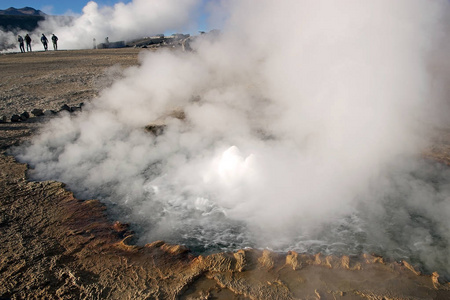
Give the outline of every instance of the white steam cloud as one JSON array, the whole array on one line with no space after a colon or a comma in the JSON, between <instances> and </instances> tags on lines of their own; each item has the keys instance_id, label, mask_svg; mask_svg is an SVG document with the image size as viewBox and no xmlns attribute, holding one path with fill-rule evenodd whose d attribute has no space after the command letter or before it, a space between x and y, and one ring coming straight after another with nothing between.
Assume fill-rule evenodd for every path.
<instances>
[{"instance_id":1,"label":"white steam cloud","mask_svg":"<svg viewBox=\"0 0 450 300\"><path fill-rule=\"evenodd\" d=\"M111 41L126 41L171 31L195 30L196 10L200 4L200 0L134 0L126 4L118 3L113 6L100 6L92 0L84 7L81 15L63 17L59 16L47 16L45 20L40 22L38 28L30 35L37 50L42 48L40 44L40 37L42 33L49 35L53 33L59 37L58 45L59 49L88 49L93 47L93 38L98 43L104 42L106 37ZM18 45L14 33L0 31L0 41L4 40L3 44ZM17 33L24 35L27 33L22 31Z\"/></svg>"},{"instance_id":2,"label":"white steam cloud","mask_svg":"<svg viewBox=\"0 0 450 300\"><path fill-rule=\"evenodd\" d=\"M193 53L162 51L145 54L141 66L127 69L125 78L116 82L77 116L65 116L51 121L29 146L17 149L16 154L34 168L33 175L37 178L62 180L81 197L102 199L126 221L136 224L142 243L160 239L184 243L201 250L230 249L248 246L339 253L377 252L395 258L407 258L421 263L425 268L450 273L450 195L448 169L421 162L418 158L422 150L429 144L428 135L448 111L447 102L448 71L440 66L449 62L446 30L450 22L448 1L409 0L389 1L260 1L242 0L221 3L226 22L219 38L197 38ZM143 129L146 125L164 115L167 126L163 134L155 136ZM184 110L184 121L167 115L173 109Z\"/></svg>"}]
</instances>

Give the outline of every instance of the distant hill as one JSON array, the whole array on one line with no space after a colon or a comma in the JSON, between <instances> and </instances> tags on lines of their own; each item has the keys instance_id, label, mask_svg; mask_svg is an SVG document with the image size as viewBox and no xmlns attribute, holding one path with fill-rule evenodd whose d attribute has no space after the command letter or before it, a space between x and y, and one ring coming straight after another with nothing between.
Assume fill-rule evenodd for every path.
<instances>
[{"instance_id":1,"label":"distant hill","mask_svg":"<svg viewBox=\"0 0 450 300\"><path fill-rule=\"evenodd\" d=\"M0 30L5 31L10 31L14 32L20 30L32 31L38 27L38 22L45 19L46 14L39 10L30 7L26 7L18 9L11 7L5 10L0 10Z\"/></svg>"},{"instance_id":2,"label":"distant hill","mask_svg":"<svg viewBox=\"0 0 450 300\"><path fill-rule=\"evenodd\" d=\"M15 7L11 7L5 10L0 10L0 15L8 15L21 16L19 15L26 16L46 16L44 15L46 14L41 11L30 7L26 7L18 9L14 8Z\"/></svg>"}]
</instances>

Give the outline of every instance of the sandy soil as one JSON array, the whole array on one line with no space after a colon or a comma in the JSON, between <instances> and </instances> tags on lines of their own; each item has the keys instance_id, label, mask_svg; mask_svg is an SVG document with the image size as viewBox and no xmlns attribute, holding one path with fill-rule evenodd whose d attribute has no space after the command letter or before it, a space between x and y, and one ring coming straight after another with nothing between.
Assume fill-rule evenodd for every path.
<instances>
[{"instance_id":1,"label":"sandy soil","mask_svg":"<svg viewBox=\"0 0 450 300\"><path fill-rule=\"evenodd\" d=\"M43 123L53 116L31 118L26 121L15 123L0 123L0 299L252 299L450 299L450 285L442 281L437 274L422 275L406 262L388 262L379 257L368 255L357 257L332 257L304 255L293 252L282 255L264 251L246 249L233 253L220 253L204 257L191 255L187 248L158 241L140 248L129 243L133 235L126 224L110 221L106 207L96 200L79 201L58 182L30 182L26 176L27 166L19 163L5 153L7 149L30 138ZM150 51L135 49L106 49L100 50L66 51L0 55L0 115L11 116L34 108L59 110L62 105L76 106L81 102L88 101L120 74L121 68L138 64L139 51ZM428 156L450 163L447 139L445 131L439 144L431 150Z\"/></svg>"}]
</instances>

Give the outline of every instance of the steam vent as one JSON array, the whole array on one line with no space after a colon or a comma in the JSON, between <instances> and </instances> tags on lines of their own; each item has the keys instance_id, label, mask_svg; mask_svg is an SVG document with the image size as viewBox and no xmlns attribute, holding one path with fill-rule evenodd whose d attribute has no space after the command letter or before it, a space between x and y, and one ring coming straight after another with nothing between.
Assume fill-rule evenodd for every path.
<instances>
[{"instance_id":1,"label":"steam vent","mask_svg":"<svg viewBox=\"0 0 450 300\"><path fill-rule=\"evenodd\" d=\"M25 20L27 12L36 12L41 20L25 33L25 26L0 27L0 286L0 300L7 299L450 299L450 2L445 0L311 1L213 1L135 0L106 7L91 1L76 15L52 16L31 8L0 10L0 20ZM32 49L19 49L20 37L29 34ZM48 50L40 43L42 35L48 35Z\"/></svg>"}]
</instances>

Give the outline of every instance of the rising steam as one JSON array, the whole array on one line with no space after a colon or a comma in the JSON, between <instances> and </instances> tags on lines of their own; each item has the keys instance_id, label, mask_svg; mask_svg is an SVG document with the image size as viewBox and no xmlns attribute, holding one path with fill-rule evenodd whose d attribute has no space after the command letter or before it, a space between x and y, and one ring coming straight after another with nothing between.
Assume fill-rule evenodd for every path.
<instances>
[{"instance_id":1,"label":"rising steam","mask_svg":"<svg viewBox=\"0 0 450 300\"><path fill-rule=\"evenodd\" d=\"M146 54L140 67L126 69L126 76L104 91L79 115L53 119L29 145L16 150L18 157L32 165L34 178L63 180L80 197L102 199L123 220L135 224L142 243L159 239L186 244L197 250L232 249L248 246L287 250L354 254L373 251L394 258L406 258L420 263L427 269L450 273L450 182L448 169L419 160L420 153L429 143L429 134L448 112L447 101L448 72L438 62L449 61L446 30L449 23L449 1L408 0L392 1L249 1L223 1L217 20L225 20L219 39L199 38L194 45L195 52L158 51ZM144 126L164 116L166 126L163 134L156 136L144 130ZM184 111L185 119L170 117L173 110Z\"/></svg>"},{"instance_id":2,"label":"rising steam","mask_svg":"<svg viewBox=\"0 0 450 300\"><path fill-rule=\"evenodd\" d=\"M193 30L195 25L196 12L201 0L134 0L128 4L118 3L112 7L106 6L100 6L92 0L84 7L81 15L63 16L46 16L45 20L39 23L39 27L31 35L33 42L39 45L40 37L43 32L47 35L54 33L59 37L59 49L88 49L93 47L93 39L102 44L107 36L110 41L126 41L171 31ZM18 47L15 33L0 31L0 45L13 45ZM16 33L26 35L23 30Z\"/></svg>"}]
</instances>

